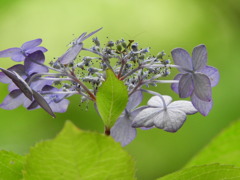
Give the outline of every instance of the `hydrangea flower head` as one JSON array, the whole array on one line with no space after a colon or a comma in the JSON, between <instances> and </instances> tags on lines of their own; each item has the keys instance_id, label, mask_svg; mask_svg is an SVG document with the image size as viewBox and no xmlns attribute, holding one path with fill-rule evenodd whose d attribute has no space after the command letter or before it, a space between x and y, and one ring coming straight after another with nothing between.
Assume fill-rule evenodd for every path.
<instances>
[{"instance_id":1,"label":"hydrangea flower head","mask_svg":"<svg viewBox=\"0 0 240 180\"><path fill-rule=\"evenodd\" d=\"M198 111L203 115L207 115L211 109L212 105L212 92L211 87L216 85L219 80L219 74L217 69L213 67L206 65L207 61L207 53L205 45L199 45L193 49L192 56L191 58L187 51L181 48L177 48L172 51L172 56L174 61L177 66L178 64L178 69L181 73L177 75L174 79L179 80L179 84L172 84L172 89L177 93L178 93L181 98L186 98L190 96L193 104Z\"/></svg>"},{"instance_id":2,"label":"hydrangea flower head","mask_svg":"<svg viewBox=\"0 0 240 180\"><path fill-rule=\"evenodd\" d=\"M202 115L207 115L212 107L212 93L211 88L217 84L219 79L219 74L217 69L206 65L207 61L207 53L205 45L200 45L194 48L192 58L183 48L177 48L172 51L172 54L175 65L171 64L171 60L167 58L165 52L161 51L156 55L151 55L149 47L141 48L140 44L131 40L127 41L120 39L115 41L109 40L102 44L96 36L92 38L93 45L89 47L83 42L98 32L103 28L100 28L88 34L85 32L72 42L72 46L56 60L51 61L49 66L45 64L45 58L44 54L48 49L39 46L43 40L37 39L25 43L19 48L12 48L0 51L0 57L8 57L17 62L24 61L24 64L17 64L7 69L0 68L0 82L4 83L9 85L8 89L9 93L0 105L0 108L7 109L14 109L22 105L29 110L37 109L41 107L49 114L55 118L54 112L62 113L66 112L69 104L67 98L73 95L77 95L81 97L78 103L83 103L87 101L91 101L97 106L96 99L98 98L97 94L103 82L108 80L106 71L113 73L113 78L122 85L117 87L124 87L125 94L124 99L128 103L125 107L121 107L111 125L107 126L105 121L105 134L110 135L123 146L129 144L136 136L137 131L136 128L147 129L155 127L170 132L175 132L179 130L185 121L188 115L195 114L198 110ZM152 91L147 88L164 83L168 83L172 84L172 89L182 98L191 97L191 101L180 100L172 102L172 98L168 95L163 96L157 92ZM172 80L160 79L167 77L171 72L171 68L176 68L181 72ZM139 106L142 102L143 98L143 93L148 93L154 96L148 101L147 105ZM79 56L83 51L87 51L91 55L85 56ZM102 101L103 106L110 101ZM110 88L111 92L115 88ZM105 106L108 107L115 108L111 106Z\"/></svg>"}]
</instances>

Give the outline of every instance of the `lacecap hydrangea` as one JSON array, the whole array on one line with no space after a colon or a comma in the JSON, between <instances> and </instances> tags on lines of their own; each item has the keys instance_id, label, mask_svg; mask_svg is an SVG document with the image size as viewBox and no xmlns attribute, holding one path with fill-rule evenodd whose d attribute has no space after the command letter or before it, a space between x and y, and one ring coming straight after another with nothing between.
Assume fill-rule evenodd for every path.
<instances>
[{"instance_id":1,"label":"lacecap hydrangea","mask_svg":"<svg viewBox=\"0 0 240 180\"><path fill-rule=\"evenodd\" d=\"M29 110L41 108L55 118L55 112L60 113L66 112L70 101L66 99L73 95L77 95L81 97L81 102L89 101L93 102L97 112L98 108L96 101L98 90L107 79L107 72L111 72L115 78L124 83L128 94L128 102L124 110L113 125L109 126L105 125L105 134L110 135L124 146L130 143L136 137L136 128L146 129L157 128L170 132L175 132L179 130L188 116L198 112L205 116L209 113L212 108L213 101L211 88L219 83L219 73L217 69L207 65L207 51L205 45L199 45L193 48L192 56L185 50L181 48L174 48L171 53L174 64L166 55L164 51L160 51L157 55L150 55L150 48L140 48L138 43L131 40L120 39L115 41L109 41L104 44L94 35L102 29L101 28L88 34L84 33L72 42L70 47L64 54L47 64L45 62L45 58L46 48L39 46L42 42L41 38L25 42L20 48L16 47L0 51L0 58L8 57L17 62L23 62L6 69L0 67L0 82L7 84L9 93L0 105L1 108L9 110L14 109L22 105ZM179 94L179 98L186 98L190 97L191 101L183 100L179 100L173 101L170 96L149 90L149 86L156 86L162 83L170 83L172 90ZM144 92L153 95L145 106L139 106L142 101ZM176 68L179 72L172 81L161 77L167 77L170 73L172 68ZM90 48L85 46L84 41L88 40L91 36L93 44ZM92 54L89 56L80 56L83 51L87 51Z\"/></svg>"}]
</instances>

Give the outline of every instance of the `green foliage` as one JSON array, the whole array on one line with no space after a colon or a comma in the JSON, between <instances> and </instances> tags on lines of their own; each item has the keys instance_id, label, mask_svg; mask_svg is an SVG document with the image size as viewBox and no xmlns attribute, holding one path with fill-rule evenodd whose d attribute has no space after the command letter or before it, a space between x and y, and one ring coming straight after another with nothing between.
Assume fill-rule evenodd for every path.
<instances>
[{"instance_id":1,"label":"green foliage","mask_svg":"<svg viewBox=\"0 0 240 180\"><path fill-rule=\"evenodd\" d=\"M240 178L240 169L230 165L224 165L214 164L210 164L212 165L208 165L196 166L179 171L158 179L159 180L204 180L216 180L225 179L223 180L232 179L236 179L236 180Z\"/></svg>"},{"instance_id":2,"label":"green foliage","mask_svg":"<svg viewBox=\"0 0 240 180\"><path fill-rule=\"evenodd\" d=\"M76 128L72 123L68 122L62 132L53 140L43 142L36 145L35 147L31 149L30 153L27 157L24 176L24 180L61 179L69 179L73 180L80 179L88 180L117 179L120 177L124 179L134 179L134 163L131 158L126 152L122 150L121 146L109 137L96 133L88 132L84 132Z\"/></svg>"},{"instance_id":3,"label":"green foliage","mask_svg":"<svg viewBox=\"0 0 240 180\"><path fill-rule=\"evenodd\" d=\"M228 164L232 164L240 167L240 121L236 121L228 128L215 138L212 141L206 148L190 161L187 166L199 165L204 164L215 163Z\"/></svg>"},{"instance_id":4,"label":"green foliage","mask_svg":"<svg viewBox=\"0 0 240 180\"><path fill-rule=\"evenodd\" d=\"M130 180L134 179L135 170L134 167L134 162L130 156L122 148L122 147L111 138L101 134L90 132L85 132L78 129L72 123L67 122L63 130L55 139L39 143L34 147L30 151L26 158L9 152L1 151L0 156L0 180L20 180L23 176L23 180L54 180L59 179L65 180L67 179L72 180L76 180L80 179L89 180L122 179Z\"/></svg>"},{"instance_id":5,"label":"green foliage","mask_svg":"<svg viewBox=\"0 0 240 180\"><path fill-rule=\"evenodd\" d=\"M18 180L22 178L22 174L23 164L25 160L25 157L15 154L11 152L4 151L0 151L0 180Z\"/></svg>"},{"instance_id":6,"label":"green foliage","mask_svg":"<svg viewBox=\"0 0 240 180\"><path fill-rule=\"evenodd\" d=\"M106 81L102 83L101 87L100 87L96 96L96 102L98 109L99 112L106 127L111 128L124 110L127 104L128 100L128 92L126 87L123 82L118 79L113 72L110 69L105 72L107 72L107 76Z\"/></svg>"}]
</instances>

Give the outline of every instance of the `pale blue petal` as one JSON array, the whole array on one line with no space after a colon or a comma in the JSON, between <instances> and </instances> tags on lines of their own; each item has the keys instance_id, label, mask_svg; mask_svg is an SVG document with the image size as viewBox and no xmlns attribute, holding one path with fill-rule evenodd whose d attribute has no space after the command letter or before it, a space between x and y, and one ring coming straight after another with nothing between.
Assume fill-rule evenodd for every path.
<instances>
[{"instance_id":1,"label":"pale blue petal","mask_svg":"<svg viewBox=\"0 0 240 180\"><path fill-rule=\"evenodd\" d=\"M176 48L171 51L172 56L175 64L180 66L185 69L190 70L190 71L193 70L192 61L192 60L188 52L185 50L181 48ZM185 70L181 69L178 68L180 72L186 72Z\"/></svg>"},{"instance_id":2,"label":"pale blue petal","mask_svg":"<svg viewBox=\"0 0 240 180\"><path fill-rule=\"evenodd\" d=\"M34 40L28 41L24 43L21 47L23 50L27 50L31 48L33 48L41 44L42 43L42 39L36 39Z\"/></svg>"},{"instance_id":3,"label":"pale blue petal","mask_svg":"<svg viewBox=\"0 0 240 180\"><path fill-rule=\"evenodd\" d=\"M204 101L206 101L210 102L212 98L211 84L209 78L205 74L199 73L195 73L194 75L193 73L194 90L195 95L200 99Z\"/></svg>"},{"instance_id":4,"label":"pale blue petal","mask_svg":"<svg viewBox=\"0 0 240 180\"><path fill-rule=\"evenodd\" d=\"M64 64L68 64L72 62L77 56L80 52L83 46L83 45L81 42L80 44L76 44L69 48L66 53L61 56L58 60L60 63Z\"/></svg>"},{"instance_id":5,"label":"pale blue petal","mask_svg":"<svg viewBox=\"0 0 240 180\"><path fill-rule=\"evenodd\" d=\"M26 60L24 61L24 65L26 73L29 75L33 74L34 73L43 73L48 72L48 68L44 66L37 64L33 61L35 61L39 63L43 64L45 60L45 57L42 51L37 51L33 53L26 57Z\"/></svg>"},{"instance_id":6,"label":"pale blue petal","mask_svg":"<svg viewBox=\"0 0 240 180\"><path fill-rule=\"evenodd\" d=\"M19 48L11 48L1 51L0 52L0 58L7 57L11 57L17 53L21 52L21 49Z\"/></svg>"},{"instance_id":7,"label":"pale blue petal","mask_svg":"<svg viewBox=\"0 0 240 180\"><path fill-rule=\"evenodd\" d=\"M181 98L185 98L189 97L192 93L194 89L193 79L192 78L192 74L186 73L185 75L184 73L179 81L179 95Z\"/></svg>"},{"instance_id":8,"label":"pale blue petal","mask_svg":"<svg viewBox=\"0 0 240 180\"><path fill-rule=\"evenodd\" d=\"M178 94L179 94L179 83L172 83L171 86L172 90ZM174 78L174 80L180 80L183 74L177 74Z\"/></svg>"},{"instance_id":9,"label":"pale blue petal","mask_svg":"<svg viewBox=\"0 0 240 180\"><path fill-rule=\"evenodd\" d=\"M7 97L6 97L2 103L1 105L0 103L0 108L6 109L7 110L11 110L16 108L23 104L26 98L24 94L20 91L22 90L15 90L11 92L10 93Z\"/></svg>"},{"instance_id":10,"label":"pale blue petal","mask_svg":"<svg viewBox=\"0 0 240 180\"><path fill-rule=\"evenodd\" d=\"M120 142L122 146L125 146L131 142L136 136L136 129L131 127L132 122L131 121L127 116L121 116L117 121L113 127L111 129L111 136L116 140L114 141Z\"/></svg>"},{"instance_id":11,"label":"pale blue petal","mask_svg":"<svg viewBox=\"0 0 240 180\"><path fill-rule=\"evenodd\" d=\"M192 103L197 110L204 116L207 116L212 108L213 103L212 100L209 102L203 101L201 100L193 93L191 97L191 99Z\"/></svg>"},{"instance_id":12,"label":"pale blue petal","mask_svg":"<svg viewBox=\"0 0 240 180\"><path fill-rule=\"evenodd\" d=\"M200 71L198 71L208 76L210 80L211 83L211 87L213 87L217 85L219 81L220 77L220 75L218 69L215 68L210 66L207 66L204 68Z\"/></svg>"},{"instance_id":13,"label":"pale blue petal","mask_svg":"<svg viewBox=\"0 0 240 180\"><path fill-rule=\"evenodd\" d=\"M26 55L32 54L33 53L37 51L42 51L43 53L47 51L47 49L43 47L35 47L30 49L29 48L26 52L25 50Z\"/></svg>"},{"instance_id":14,"label":"pale blue petal","mask_svg":"<svg viewBox=\"0 0 240 180\"><path fill-rule=\"evenodd\" d=\"M14 54L11 56L11 58L12 60L18 62L24 61L26 57L24 55L22 52L18 52Z\"/></svg>"},{"instance_id":15,"label":"pale blue petal","mask_svg":"<svg viewBox=\"0 0 240 180\"><path fill-rule=\"evenodd\" d=\"M133 110L134 109L142 102L143 96L141 91L137 91L135 92L129 97L128 102L126 109L129 111Z\"/></svg>"},{"instance_id":16,"label":"pale blue petal","mask_svg":"<svg viewBox=\"0 0 240 180\"><path fill-rule=\"evenodd\" d=\"M206 46L204 45L198 45L200 46L196 46L193 50L192 54L193 68L194 71L198 71L202 69L206 66L207 60L207 53Z\"/></svg>"}]
</instances>

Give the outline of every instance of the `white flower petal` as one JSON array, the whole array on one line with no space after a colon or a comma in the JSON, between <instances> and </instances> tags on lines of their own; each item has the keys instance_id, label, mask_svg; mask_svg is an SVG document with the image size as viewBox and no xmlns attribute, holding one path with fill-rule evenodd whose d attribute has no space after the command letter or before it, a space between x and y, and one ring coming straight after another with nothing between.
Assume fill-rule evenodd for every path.
<instances>
[{"instance_id":1,"label":"white flower petal","mask_svg":"<svg viewBox=\"0 0 240 180\"><path fill-rule=\"evenodd\" d=\"M180 129L183 124L184 123L186 119L186 115L183 111L170 109L165 110L167 111L163 111L157 115L159 116L157 117L155 117L154 124L157 127L166 131L171 132L175 132L179 129Z\"/></svg>"},{"instance_id":2,"label":"white flower petal","mask_svg":"<svg viewBox=\"0 0 240 180\"><path fill-rule=\"evenodd\" d=\"M153 126L153 118L162 111L162 108L154 108L148 107L150 108L147 108L143 110L139 113L138 114L133 120L132 127L136 127L134 128L141 127L149 127Z\"/></svg>"},{"instance_id":3,"label":"white flower petal","mask_svg":"<svg viewBox=\"0 0 240 180\"><path fill-rule=\"evenodd\" d=\"M163 103L161 98L158 96L155 96L151 97L147 104L152 107L163 107ZM166 105L167 105L172 101L172 97L164 95L162 96L165 101Z\"/></svg>"},{"instance_id":4,"label":"white flower petal","mask_svg":"<svg viewBox=\"0 0 240 180\"><path fill-rule=\"evenodd\" d=\"M192 102L183 100L178 100L180 101L175 101L169 104L168 109L171 109L178 110L182 111L187 114L193 114L198 112L196 108L193 106Z\"/></svg>"}]
</instances>

